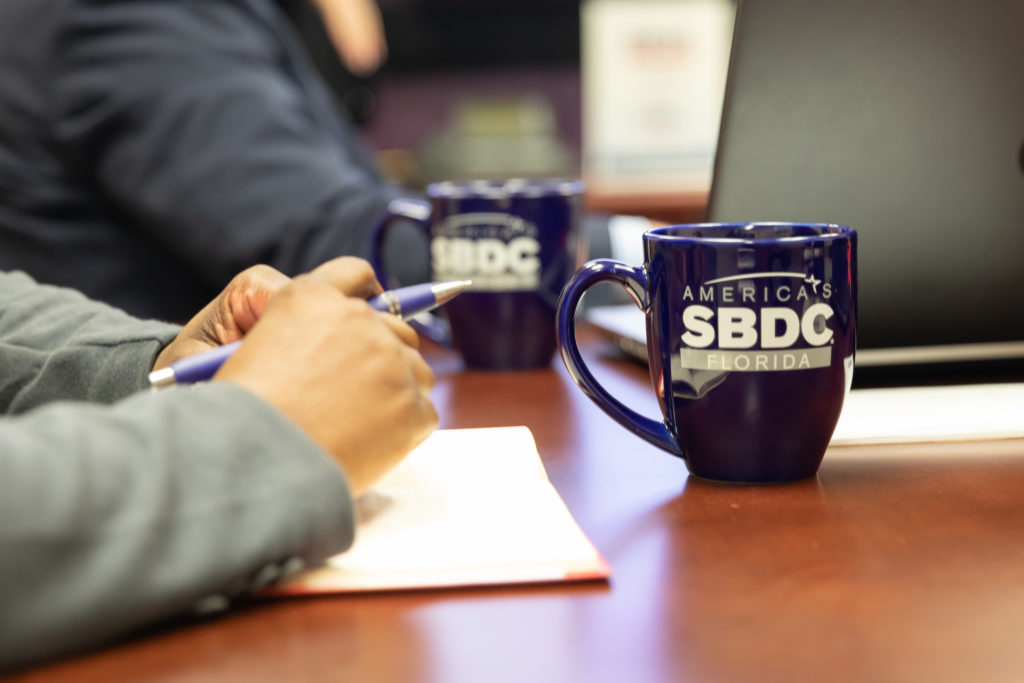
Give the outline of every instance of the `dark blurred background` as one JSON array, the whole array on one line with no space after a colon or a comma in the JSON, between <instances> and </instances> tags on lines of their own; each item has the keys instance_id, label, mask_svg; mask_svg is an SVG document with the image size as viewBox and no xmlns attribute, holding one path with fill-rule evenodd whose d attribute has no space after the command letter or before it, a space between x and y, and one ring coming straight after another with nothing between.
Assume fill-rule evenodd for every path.
<instances>
[{"instance_id":1,"label":"dark blurred background","mask_svg":"<svg viewBox=\"0 0 1024 683\"><path fill-rule=\"evenodd\" d=\"M381 69L370 78L360 78L347 71L332 48L315 9L305 3L295 3L292 13L315 62L330 83L339 101L364 129L391 177L416 186L441 178L523 175L578 175L580 142L580 0L379 0L390 55ZM493 168L500 157L501 169Z\"/></svg>"}]
</instances>

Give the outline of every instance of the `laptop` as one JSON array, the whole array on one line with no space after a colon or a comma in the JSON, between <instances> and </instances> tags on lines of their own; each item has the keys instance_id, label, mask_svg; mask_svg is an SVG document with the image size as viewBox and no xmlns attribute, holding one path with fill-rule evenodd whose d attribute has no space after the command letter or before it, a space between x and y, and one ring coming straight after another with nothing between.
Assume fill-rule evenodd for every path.
<instances>
[{"instance_id":1,"label":"laptop","mask_svg":"<svg viewBox=\"0 0 1024 683\"><path fill-rule=\"evenodd\" d=\"M846 224L858 230L859 285L858 366L897 366L1024 358L1024 80L1023 1L1009 0L739 0L708 212L711 221L787 220ZM643 316L628 307L594 307L585 315L630 353L639 356L644 348Z\"/></svg>"}]
</instances>

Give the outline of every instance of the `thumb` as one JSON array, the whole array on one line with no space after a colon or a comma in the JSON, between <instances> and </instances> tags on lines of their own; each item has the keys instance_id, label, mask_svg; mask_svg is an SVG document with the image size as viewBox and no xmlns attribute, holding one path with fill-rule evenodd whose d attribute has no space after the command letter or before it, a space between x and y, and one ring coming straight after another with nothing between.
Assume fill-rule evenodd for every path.
<instances>
[{"instance_id":1,"label":"thumb","mask_svg":"<svg viewBox=\"0 0 1024 683\"><path fill-rule=\"evenodd\" d=\"M239 339L256 324L265 311L271 299L285 286L290 282L290 278L270 266L254 266L237 275L226 288L222 300L222 309L219 321L223 327L222 334L223 341L233 341Z\"/></svg>"}]
</instances>

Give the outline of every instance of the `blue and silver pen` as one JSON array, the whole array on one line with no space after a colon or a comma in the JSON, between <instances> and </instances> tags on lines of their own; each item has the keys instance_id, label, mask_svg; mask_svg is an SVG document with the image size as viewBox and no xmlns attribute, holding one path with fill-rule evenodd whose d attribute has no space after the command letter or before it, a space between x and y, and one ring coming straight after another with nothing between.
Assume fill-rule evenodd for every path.
<instances>
[{"instance_id":1,"label":"blue and silver pen","mask_svg":"<svg viewBox=\"0 0 1024 683\"><path fill-rule=\"evenodd\" d=\"M470 285L470 281L453 281L447 282L419 284L385 292L367 301L372 308L407 319L442 305L463 291ZM165 368L151 372L148 377L151 387L157 389L179 384L193 383L210 379L227 359L242 344L241 340L175 362Z\"/></svg>"}]
</instances>

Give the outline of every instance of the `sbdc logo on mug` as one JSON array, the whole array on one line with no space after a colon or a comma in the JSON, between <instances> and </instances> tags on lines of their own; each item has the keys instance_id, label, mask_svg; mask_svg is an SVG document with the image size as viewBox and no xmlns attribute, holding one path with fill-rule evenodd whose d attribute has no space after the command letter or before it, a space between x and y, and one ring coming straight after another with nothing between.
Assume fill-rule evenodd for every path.
<instances>
[{"instance_id":1,"label":"sbdc logo on mug","mask_svg":"<svg viewBox=\"0 0 1024 683\"><path fill-rule=\"evenodd\" d=\"M645 263L639 268L605 258L587 263L563 289L556 326L563 359L575 382L607 413L639 436L683 458L692 474L714 480L734 482L790 481L815 474L835 428L852 376L856 334L856 233L848 227L822 224L754 223L680 225L651 230L643 235ZM617 281L628 289L646 314L648 357L654 389L665 417L661 422L644 417L610 395L588 370L575 341L574 311L586 289L601 280Z\"/></svg>"},{"instance_id":2,"label":"sbdc logo on mug","mask_svg":"<svg viewBox=\"0 0 1024 683\"><path fill-rule=\"evenodd\" d=\"M445 305L444 314L450 329L451 341L469 368L500 370L537 368L549 365L556 349L554 324L556 303L562 288L581 261L578 255L586 246L580 235L584 184L578 179L514 179L492 181L452 181L431 184L427 189L430 204L406 200L393 204L374 232L375 249L372 257L379 279L387 282L387 269L382 257L381 241L395 220L408 220L421 227L429 243L431 273L434 281L471 280L469 290ZM437 341L447 341L442 334L427 334Z\"/></svg>"},{"instance_id":3,"label":"sbdc logo on mug","mask_svg":"<svg viewBox=\"0 0 1024 683\"><path fill-rule=\"evenodd\" d=\"M472 281L471 290L490 291L534 290L539 286L542 267L538 225L520 217L503 213L489 212L485 213L470 213L451 216L438 226L430 243L433 279L438 281L467 279Z\"/></svg>"},{"instance_id":4,"label":"sbdc logo on mug","mask_svg":"<svg viewBox=\"0 0 1024 683\"><path fill-rule=\"evenodd\" d=\"M684 330L681 339L684 345L680 352L681 367L701 370L781 371L826 367L831 364L831 351L827 346L834 340L834 331L828 325L835 314L830 302L833 290L831 282L823 282L811 274L783 272L762 272L714 279L695 286L686 285L683 294L682 324Z\"/></svg>"}]
</instances>

